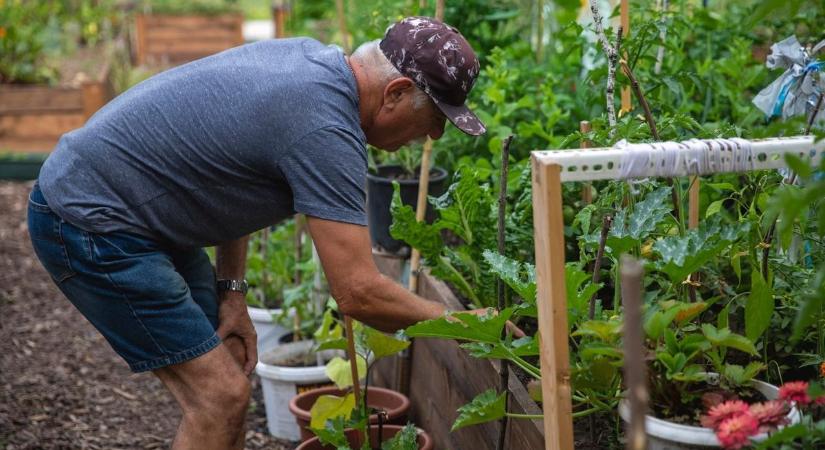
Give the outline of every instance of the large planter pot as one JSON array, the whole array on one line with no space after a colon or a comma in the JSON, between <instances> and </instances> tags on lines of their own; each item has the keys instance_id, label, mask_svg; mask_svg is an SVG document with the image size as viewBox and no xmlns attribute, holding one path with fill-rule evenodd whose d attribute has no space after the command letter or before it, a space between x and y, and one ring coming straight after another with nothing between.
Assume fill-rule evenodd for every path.
<instances>
[{"instance_id":1,"label":"large planter pot","mask_svg":"<svg viewBox=\"0 0 825 450\"><path fill-rule=\"evenodd\" d=\"M289 402L296 395L310 389L327 385L330 381L326 374L324 365L304 367L291 367L283 364L287 361L301 355L311 352L314 345L314 341L298 341L284 344L263 354L256 366L256 373L260 376L266 412L268 432L277 438L295 441L299 440L301 436L300 430L289 408ZM331 352L320 359L326 360L330 354L336 353Z\"/></svg>"},{"instance_id":2,"label":"large planter pot","mask_svg":"<svg viewBox=\"0 0 825 450\"><path fill-rule=\"evenodd\" d=\"M499 435L499 421L489 422L452 431L451 426L458 416L457 409L473 400L477 395L491 388L499 388L501 381L498 361L474 358L457 341L431 338L415 338L412 345L409 376L410 420L427 431L433 441L435 448L455 450L495 450ZM509 449L543 449L545 444L543 422L535 419L510 420L506 429L505 440ZM446 284L424 272L419 279L418 294L423 298L443 304L448 310L459 311L465 309ZM510 395L508 412L534 415L542 413L541 408L530 397L524 384L511 369L507 385ZM397 381L403 378L395 357L379 359L370 371L371 385L387 387L404 392L405 386ZM387 276L397 280L404 276L404 260L373 253L373 257L380 271Z\"/></svg>"},{"instance_id":3,"label":"large planter pot","mask_svg":"<svg viewBox=\"0 0 825 450\"><path fill-rule=\"evenodd\" d=\"M720 448L721 446L713 431L708 428L684 425L674 423L648 415L645 420L645 427L647 438L647 450L694 450ZM752 383L754 388L765 396L769 401L778 398L779 388L764 382L756 380ZM628 422L630 418L630 410L627 400L619 402L619 414L624 421ZM801 417L800 413L794 406L787 415L791 425L799 422ZM768 436L765 432L751 438L756 441L764 441Z\"/></svg>"},{"instance_id":4,"label":"large planter pot","mask_svg":"<svg viewBox=\"0 0 825 450\"><path fill-rule=\"evenodd\" d=\"M160 14L138 14L135 18L135 24L133 48L136 65L157 65L164 66L181 64L211 55L244 43L243 34L243 15L234 13L217 15L182 15Z\"/></svg>"},{"instance_id":5,"label":"large planter pot","mask_svg":"<svg viewBox=\"0 0 825 450\"><path fill-rule=\"evenodd\" d=\"M397 253L405 246L403 242L393 239L390 234L389 229L392 222L390 207L393 195L393 182L397 181L400 186L400 195L403 204L416 208L419 185L419 179L396 179L398 175L404 173L400 165L383 165L377 167L376 173L367 173L367 208L370 234L372 245L392 253ZM436 167L431 169L429 182L428 194L434 196L444 194L447 174L443 168ZM435 219L435 213L428 204L425 218L429 223Z\"/></svg>"},{"instance_id":6,"label":"large planter pot","mask_svg":"<svg viewBox=\"0 0 825 450\"><path fill-rule=\"evenodd\" d=\"M335 447L322 445L317 437L304 442L295 450L335 450ZM417 441L419 450L431 450L434 448L430 436L424 431L419 428ZM360 449L362 445L363 439L358 431L350 429L345 431L350 447L354 449ZM384 442L396 435L403 427L399 425L384 425L382 438ZM378 440L379 428L376 426L370 428L370 442L373 443Z\"/></svg>"},{"instance_id":7,"label":"large planter pot","mask_svg":"<svg viewBox=\"0 0 825 450\"><path fill-rule=\"evenodd\" d=\"M274 348L280 345L279 339L290 331L285 327L277 323L274 318L282 313L282 309L267 309L248 306L247 310L255 328L257 336L257 347L259 356L265 352Z\"/></svg>"},{"instance_id":8,"label":"large planter pot","mask_svg":"<svg viewBox=\"0 0 825 450\"><path fill-rule=\"evenodd\" d=\"M401 425L407 423L407 414L410 407L410 400L402 394L392 390L378 387L367 387L366 392L368 407L378 410L384 410L387 414L387 423ZM314 435L308 428L311 420L310 411L318 397L326 395L344 396L345 392L335 387L326 387L307 391L293 398L289 404L289 409L295 416L296 421L301 431L301 440L311 439ZM371 414L369 423L378 424L378 414Z\"/></svg>"}]
</instances>

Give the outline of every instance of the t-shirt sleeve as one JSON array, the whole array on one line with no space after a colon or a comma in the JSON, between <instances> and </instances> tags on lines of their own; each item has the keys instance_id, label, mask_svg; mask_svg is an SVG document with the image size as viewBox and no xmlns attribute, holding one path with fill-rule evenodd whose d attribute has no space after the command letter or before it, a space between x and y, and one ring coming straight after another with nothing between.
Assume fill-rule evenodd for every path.
<instances>
[{"instance_id":1,"label":"t-shirt sleeve","mask_svg":"<svg viewBox=\"0 0 825 450\"><path fill-rule=\"evenodd\" d=\"M348 130L335 127L328 127L316 130L300 139L280 161L279 166L293 192L294 208L296 212L323 219L366 226L365 200L366 196L365 187L367 166L366 151L362 142Z\"/></svg>"}]
</instances>

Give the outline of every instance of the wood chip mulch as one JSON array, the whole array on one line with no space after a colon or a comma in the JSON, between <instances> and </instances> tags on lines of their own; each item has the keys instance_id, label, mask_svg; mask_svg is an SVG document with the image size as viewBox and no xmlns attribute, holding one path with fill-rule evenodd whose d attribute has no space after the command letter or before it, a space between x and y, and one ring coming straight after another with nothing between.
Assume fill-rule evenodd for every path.
<instances>
[{"instance_id":1,"label":"wood chip mulch","mask_svg":"<svg viewBox=\"0 0 825 450\"><path fill-rule=\"evenodd\" d=\"M0 182L0 450L41 449L161 449L170 447L180 415L177 405L159 381L151 374L133 374L96 331L59 292L34 255L26 228L26 204L32 183ZM266 421L259 380L253 375L253 399L247 421L246 449L283 450L293 448L292 444L273 439L266 433Z\"/></svg>"}]
</instances>

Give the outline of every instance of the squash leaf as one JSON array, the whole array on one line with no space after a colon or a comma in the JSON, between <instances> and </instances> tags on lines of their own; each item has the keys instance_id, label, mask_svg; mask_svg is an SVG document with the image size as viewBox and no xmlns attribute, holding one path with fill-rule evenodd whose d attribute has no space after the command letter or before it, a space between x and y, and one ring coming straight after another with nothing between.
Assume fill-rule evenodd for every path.
<instances>
[{"instance_id":1,"label":"squash leaf","mask_svg":"<svg viewBox=\"0 0 825 450\"><path fill-rule=\"evenodd\" d=\"M323 395L317 398L310 411L311 416L310 427L314 429L324 428L327 420L338 417L342 417L348 420L355 407L355 397L352 392L342 397L331 395Z\"/></svg>"},{"instance_id":2,"label":"squash leaf","mask_svg":"<svg viewBox=\"0 0 825 450\"><path fill-rule=\"evenodd\" d=\"M496 420L504 417L506 405L506 392L498 395L494 389L490 389L475 397L470 403L463 406L458 409L459 415L451 429L453 431L469 426Z\"/></svg>"}]
</instances>

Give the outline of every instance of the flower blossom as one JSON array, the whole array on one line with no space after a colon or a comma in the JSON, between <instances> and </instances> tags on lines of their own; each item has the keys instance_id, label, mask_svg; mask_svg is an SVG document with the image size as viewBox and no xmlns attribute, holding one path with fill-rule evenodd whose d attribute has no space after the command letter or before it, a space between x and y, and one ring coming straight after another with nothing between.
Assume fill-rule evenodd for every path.
<instances>
[{"instance_id":1,"label":"flower blossom","mask_svg":"<svg viewBox=\"0 0 825 450\"><path fill-rule=\"evenodd\" d=\"M757 420L759 427L759 433L768 432L777 430L781 426L786 425L788 421L787 415L789 410L787 402L776 400L772 400L751 405L749 411L752 416Z\"/></svg>"},{"instance_id":2,"label":"flower blossom","mask_svg":"<svg viewBox=\"0 0 825 450\"><path fill-rule=\"evenodd\" d=\"M729 400L713 407L709 410L707 415L701 417L700 421L703 427L716 429L725 421L730 418L737 417L741 415L748 414L749 410L748 404L740 400Z\"/></svg>"},{"instance_id":3,"label":"flower blossom","mask_svg":"<svg viewBox=\"0 0 825 450\"><path fill-rule=\"evenodd\" d=\"M796 381L794 382L786 382L780 387L778 397L780 400L784 400L788 402L796 402L799 406L804 406L810 403L811 400L807 392L809 384L804 381Z\"/></svg>"},{"instance_id":4,"label":"flower blossom","mask_svg":"<svg viewBox=\"0 0 825 450\"><path fill-rule=\"evenodd\" d=\"M731 417L722 422L716 432L716 436L723 448L731 450L736 450L750 444L750 437L758 433L759 424L755 418L749 413L745 413L737 416Z\"/></svg>"}]
</instances>

